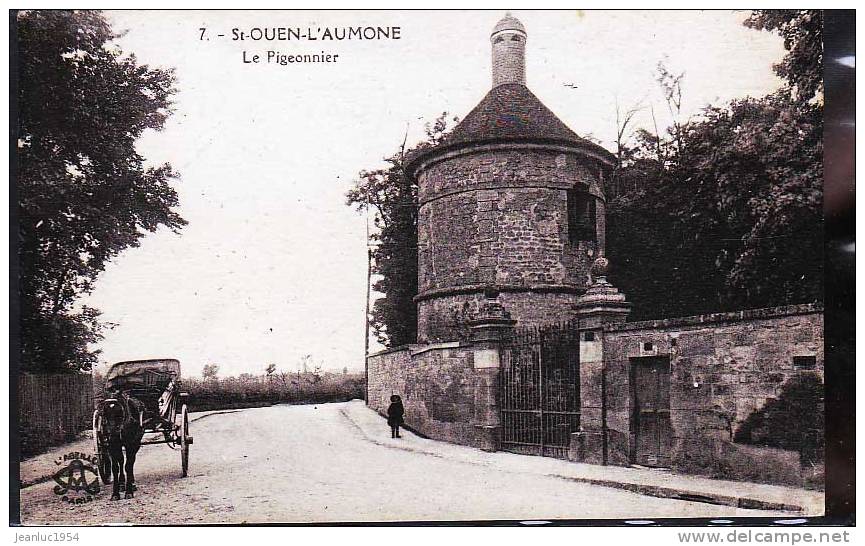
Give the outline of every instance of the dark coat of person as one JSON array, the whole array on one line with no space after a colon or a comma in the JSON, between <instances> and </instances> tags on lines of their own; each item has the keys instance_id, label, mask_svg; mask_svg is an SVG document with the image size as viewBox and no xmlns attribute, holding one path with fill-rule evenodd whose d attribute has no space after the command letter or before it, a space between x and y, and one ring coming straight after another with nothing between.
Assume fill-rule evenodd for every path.
<instances>
[{"instance_id":1,"label":"dark coat of person","mask_svg":"<svg viewBox=\"0 0 865 546\"><path fill-rule=\"evenodd\" d=\"M401 400L398 396L389 406L387 411L388 419L388 425L392 426L398 426L403 424L404 408Z\"/></svg>"}]
</instances>

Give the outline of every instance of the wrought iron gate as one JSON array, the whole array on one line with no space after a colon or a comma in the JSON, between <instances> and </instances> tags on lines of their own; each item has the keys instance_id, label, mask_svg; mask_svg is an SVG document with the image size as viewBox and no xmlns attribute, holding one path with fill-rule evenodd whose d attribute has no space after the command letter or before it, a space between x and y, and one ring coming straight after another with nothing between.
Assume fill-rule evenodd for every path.
<instances>
[{"instance_id":1,"label":"wrought iron gate","mask_svg":"<svg viewBox=\"0 0 865 546\"><path fill-rule=\"evenodd\" d=\"M566 458L572 432L579 431L580 416L579 330L576 323L565 323L560 325L538 328L517 329L504 351L501 372L502 449L518 453Z\"/></svg>"}]
</instances>

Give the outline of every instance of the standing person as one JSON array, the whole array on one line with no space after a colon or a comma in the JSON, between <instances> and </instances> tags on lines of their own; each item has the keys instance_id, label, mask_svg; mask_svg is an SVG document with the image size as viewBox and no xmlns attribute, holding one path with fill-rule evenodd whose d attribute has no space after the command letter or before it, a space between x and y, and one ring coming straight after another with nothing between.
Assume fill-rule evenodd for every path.
<instances>
[{"instance_id":1,"label":"standing person","mask_svg":"<svg viewBox=\"0 0 865 546\"><path fill-rule=\"evenodd\" d=\"M391 403L388 408L387 415L388 413L388 423L391 428L392 438L400 438L399 429L400 426L403 422L404 409L400 395L392 395L390 399Z\"/></svg>"}]
</instances>

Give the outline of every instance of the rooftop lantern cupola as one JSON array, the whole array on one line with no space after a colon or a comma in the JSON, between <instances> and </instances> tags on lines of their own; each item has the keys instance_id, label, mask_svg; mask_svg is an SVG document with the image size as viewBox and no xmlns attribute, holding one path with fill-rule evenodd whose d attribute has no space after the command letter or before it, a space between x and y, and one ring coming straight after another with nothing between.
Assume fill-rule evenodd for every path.
<instances>
[{"instance_id":1,"label":"rooftop lantern cupola","mask_svg":"<svg viewBox=\"0 0 865 546\"><path fill-rule=\"evenodd\" d=\"M525 46L527 35L524 25L508 12L495 26L490 37L492 48L492 88L505 84L518 84L525 85Z\"/></svg>"}]
</instances>

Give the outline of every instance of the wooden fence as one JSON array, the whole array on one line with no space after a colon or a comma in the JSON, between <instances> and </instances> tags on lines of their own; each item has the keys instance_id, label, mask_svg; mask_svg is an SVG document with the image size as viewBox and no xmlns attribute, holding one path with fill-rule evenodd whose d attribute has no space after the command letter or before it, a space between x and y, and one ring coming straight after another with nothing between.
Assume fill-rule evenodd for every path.
<instances>
[{"instance_id":1,"label":"wooden fence","mask_svg":"<svg viewBox=\"0 0 865 546\"><path fill-rule=\"evenodd\" d=\"M71 440L79 433L92 427L93 399L92 377L88 374L63 374L41 375L21 374L19 378L18 386L19 418L19 435L21 442L22 455L26 456L42 451L47 447Z\"/></svg>"}]
</instances>

